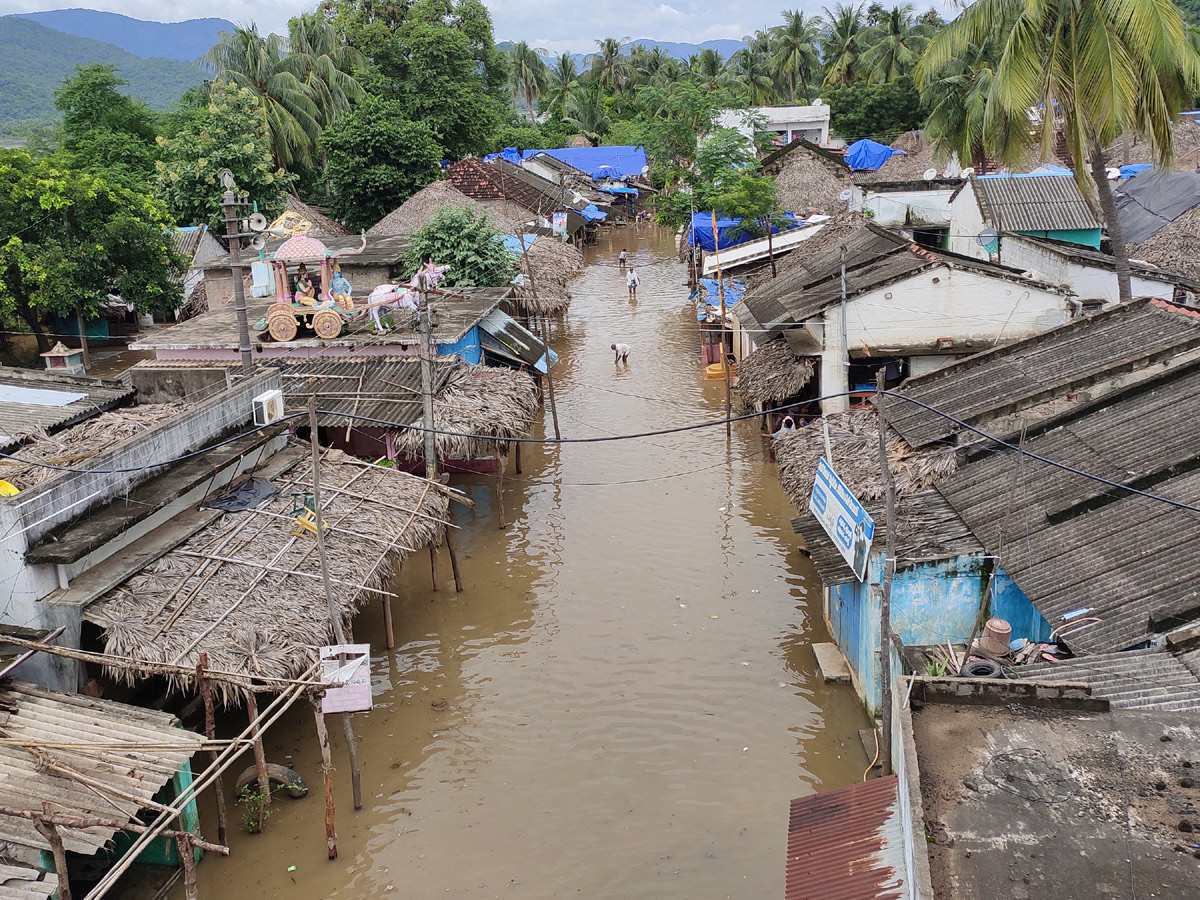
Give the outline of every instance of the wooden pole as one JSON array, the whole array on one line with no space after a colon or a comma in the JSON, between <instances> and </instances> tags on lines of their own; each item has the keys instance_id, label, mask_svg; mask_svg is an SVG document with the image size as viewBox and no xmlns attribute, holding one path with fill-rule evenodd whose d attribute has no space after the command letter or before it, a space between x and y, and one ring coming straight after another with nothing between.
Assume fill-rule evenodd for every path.
<instances>
[{"instance_id":1,"label":"wooden pole","mask_svg":"<svg viewBox=\"0 0 1200 900\"><path fill-rule=\"evenodd\" d=\"M437 548L432 541L428 546L431 566L432 592L440 592Z\"/></svg>"},{"instance_id":2,"label":"wooden pole","mask_svg":"<svg viewBox=\"0 0 1200 900\"><path fill-rule=\"evenodd\" d=\"M719 299L720 299L720 361L724 370L725 393L725 410L727 438L731 438L732 426L731 380L725 345L726 315L726 304L719 258L719 234L715 209L712 213L712 220L714 235L714 251Z\"/></svg>"},{"instance_id":3,"label":"wooden pole","mask_svg":"<svg viewBox=\"0 0 1200 900\"><path fill-rule=\"evenodd\" d=\"M419 277L420 290L419 295L418 313L421 317L421 334L420 357L423 409L424 443L426 478L432 481L437 478L437 456L433 406L432 365L431 310L425 277L422 273Z\"/></svg>"},{"instance_id":4,"label":"wooden pole","mask_svg":"<svg viewBox=\"0 0 1200 900\"><path fill-rule=\"evenodd\" d=\"M328 571L322 510L320 480L320 452L318 440L318 428L314 395L310 398L309 407L310 442L312 461L312 472L314 503L314 518L322 578L332 629L340 646L348 643L342 616L335 602ZM350 712L341 713L350 758L354 803L355 810L362 809L361 788L361 772L359 766L356 739L353 730Z\"/></svg>"},{"instance_id":5,"label":"wooden pole","mask_svg":"<svg viewBox=\"0 0 1200 900\"><path fill-rule=\"evenodd\" d=\"M556 440L561 440L561 436L556 407L553 380L551 373L550 347L548 331L545 314L539 314L540 333L546 352L546 380L547 390ZM522 233L521 238L523 260L529 283L531 297L536 301L537 297L536 282L533 269L528 259L526 236Z\"/></svg>"},{"instance_id":6,"label":"wooden pole","mask_svg":"<svg viewBox=\"0 0 1200 900\"><path fill-rule=\"evenodd\" d=\"M496 498L499 528L503 530L506 526L503 502L503 463L498 448L494 452L495 459L497 467L496 492Z\"/></svg>"},{"instance_id":7,"label":"wooden pole","mask_svg":"<svg viewBox=\"0 0 1200 900\"><path fill-rule=\"evenodd\" d=\"M176 836L175 840L179 855L183 873L184 893L186 900L198 900L198 894L196 872L196 865L193 844L181 834Z\"/></svg>"},{"instance_id":8,"label":"wooden pole","mask_svg":"<svg viewBox=\"0 0 1200 900\"><path fill-rule=\"evenodd\" d=\"M45 819L35 819L34 823L37 830L48 842L53 856L55 869L58 880L58 900L71 900L71 894L65 847L56 825ZM42 805L43 812L48 818L51 814L51 804L45 800Z\"/></svg>"},{"instance_id":9,"label":"wooden pole","mask_svg":"<svg viewBox=\"0 0 1200 900\"><path fill-rule=\"evenodd\" d=\"M463 587L458 562L451 538L451 532L447 530L445 536L448 552L450 558L455 585L456 593L462 593Z\"/></svg>"},{"instance_id":10,"label":"wooden pole","mask_svg":"<svg viewBox=\"0 0 1200 900\"><path fill-rule=\"evenodd\" d=\"M205 675L205 669L208 663L208 658L206 652L201 652L198 657L196 672L197 681L205 712L205 732L208 740L215 740L216 735L215 722L215 707L211 683ZM218 844L227 845L227 817L226 802L222 776L217 774L214 784L218 823ZM214 749L209 751L211 765L217 765L218 752Z\"/></svg>"},{"instance_id":11,"label":"wooden pole","mask_svg":"<svg viewBox=\"0 0 1200 900\"><path fill-rule=\"evenodd\" d=\"M78 306L76 309L76 319L81 345L83 366L86 373L90 369L90 351L87 338L85 324L81 310Z\"/></svg>"},{"instance_id":12,"label":"wooden pole","mask_svg":"<svg viewBox=\"0 0 1200 900\"><path fill-rule=\"evenodd\" d=\"M385 634L385 647L390 650L395 648L392 611L389 595L382 598L383 615Z\"/></svg>"},{"instance_id":13,"label":"wooden pole","mask_svg":"<svg viewBox=\"0 0 1200 900\"><path fill-rule=\"evenodd\" d=\"M514 450L515 464L515 472L519 475L523 473L522 464L522 444L519 440L513 443Z\"/></svg>"},{"instance_id":14,"label":"wooden pole","mask_svg":"<svg viewBox=\"0 0 1200 900\"><path fill-rule=\"evenodd\" d=\"M252 694L246 694L246 706L253 744L253 753L258 776L259 791L261 795L257 810L257 826L249 830L255 833L262 831L265 823L267 810L270 804L270 782L266 762L265 753L260 732L257 726L258 714L256 696Z\"/></svg>"},{"instance_id":15,"label":"wooden pole","mask_svg":"<svg viewBox=\"0 0 1200 900\"><path fill-rule=\"evenodd\" d=\"M890 601L895 555L895 507L896 497L895 484L887 457L886 416L885 406L886 368L882 368L877 372L876 387L876 399L878 418L880 466L886 490L886 541L880 611L881 728L880 745L880 757L881 775L891 775L892 700Z\"/></svg>"},{"instance_id":16,"label":"wooden pole","mask_svg":"<svg viewBox=\"0 0 1200 900\"><path fill-rule=\"evenodd\" d=\"M316 727L322 762L322 769L325 793L325 825L329 860L338 858L338 841L335 825L335 803L333 787L333 770L328 732L319 699L314 695L309 695L313 706Z\"/></svg>"}]
</instances>

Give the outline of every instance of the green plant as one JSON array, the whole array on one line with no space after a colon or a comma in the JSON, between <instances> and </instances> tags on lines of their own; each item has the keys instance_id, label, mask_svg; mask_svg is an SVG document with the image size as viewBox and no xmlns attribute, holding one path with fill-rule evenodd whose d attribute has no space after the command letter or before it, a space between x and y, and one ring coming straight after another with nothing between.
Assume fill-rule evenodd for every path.
<instances>
[{"instance_id":1,"label":"green plant","mask_svg":"<svg viewBox=\"0 0 1200 900\"><path fill-rule=\"evenodd\" d=\"M926 669L926 673L931 677L942 677L946 673L948 664L944 658L936 657L928 661Z\"/></svg>"},{"instance_id":2,"label":"green plant","mask_svg":"<svg viewBox=\"0 0 1200 900\"><path fill-rule=\"evenodd\" d=\"M244 786L237 794L237 804L245 807L242 813L242 821L244 830L250 834L260 833L266 820L273 812L270 805L263 803L269 794L277 791L281 788L275 788L265 793L256 781Z\"/></svg>"},{"instance_id":3,"label":"green plant","mask_svg":"<svg viewBox=\"0 0 1200 900\"><path fill-rule=\"evenodd\" d=\"M444 284L450 286L500 287L508 284L516 272L514 261L501 241L499 232L491 226L483 212L477 218L469 210L458 208L443 208L421 229L412 236L410 249L405 259L407 272L414 272L425 259L432 258L436 264L450 266Z\"/></svg>"}]
</instances>

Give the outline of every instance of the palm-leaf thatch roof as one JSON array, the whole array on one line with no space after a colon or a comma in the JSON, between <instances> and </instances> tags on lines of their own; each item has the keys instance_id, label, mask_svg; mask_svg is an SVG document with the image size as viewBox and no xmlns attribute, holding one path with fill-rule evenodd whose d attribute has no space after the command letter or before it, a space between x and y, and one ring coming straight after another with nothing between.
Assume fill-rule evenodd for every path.
<instances>
[{"instance_id":1,"label":"palm-leaf thatch roof","mask_svg":"<svg viewBox=\"0 0 1200 900\"><path fill-rule=\"evenodd\" d=\"M1194 279L1200 279L1200 204L1165 226L1145 241L1128 248L1130 257L1138 259Z\"/></svg>"},{"instance_id":2,"label":"palm-leaf thatch roof","mask_svg":"<svg viewBox=\"0 0 1200 900\"><path fill-rule=\"evenodd\" d=\"M797 357L784 339L780 337L768 342L751 353L737 365L735 391L747 402L772 406L798 394L811 379L815 369L812 357Z\"/></svg>"},{"instance_id":3,"label":"palm-leaf thatch roof","mask_svg":"<svg viewBox=\"0 0 1200 900\"><path fill-rule=\"evenodd\" d=\"M438 456L444 458L468 459L488 455L496 451L506 453L511 439L528 434L539 407L537 384L529 373L513 369L463 364L450 373L434 402L434 426L440 432L436 437ZM424 431L405 429L394 434L397 449L404 455L421 456L424 448ZM419 416L412 424L421 425ZM486 439L472 435L488 435Z\"/></svg>"},{"instance_id":4,"label":"palm-leaf thatch roof","mask_svg":"<svg viewBox=\"0 0 1200 900\"><path fill-rule=\"evenodd\" d=\"M351 231L340 223L292 195L288 194L285 201L287 210L297 215L311 224L307 232L315 235L330 236L351 235Z\"/></svg>"},{"instance_id":5,"label":"palm-leaf thatch roof","mask_svg":"<svg viewBox=\"0 0 1200 900\"><path fill-rule=\"evenodd\" d=\"M879 462L877 415L874 410L855 410L848 413L827 417L834 469L859 500L865 502L883 498L886 494ZM889 428L887 444L888 457L898 497L907 497L929 489L940 479L956 471L958 465L954 447L938 446L916 450ZM806 426L776 439L775 449L780 481L784 489L798 506L807 507L819 460L824 454L823 429L818 419Z\"/></svg>"},{"instance_id":6,"label":"palm-leaf thatch roof","mask_svg":"<svg viewBox=\"0 0 1200 900\"><path fill-rule=\"evenodd\" d=\"M513 297L517 308L525 314L556 314L564 311L568 308L571 296L568 287L570 280L584 269L583 253L576 247L550 237L541 236L525 251L529 260L519 259L519 263L526 276L526 284L515 287ZM533 271L533 280L537 295L535 299L528 279L530 267Z\"/></svg>"},{"instance_id":7,"label":"palm-leaf thatch roof","mask_svg":"<svg viewBox=\"0 0 1200 900\"><path fill-rule=\"evenodd\" d=\"M105 653L146 661L194 666L201 651L207 653L211 668L253 677L295 678L306 672L316 660L316 647L334 643L315 539L309 532L294 537L293 492L313 491L307 451L295 446L282 452L294 454L298 463L273 480L280 493L252 510L228 512L93 604L85 615L105 630ZM321 463L321 487L329 572L335 602L347 623L367 600L380 597L410 551L440 539L449 501L445 488L415 476L364 463L331 449ZM234 682L218 684L226 704L239 702L241 692ZM132 684L138 676L130 670L114 669L107 674ZM188 679L172 677L172 688L185 689Z\"/></svg>"},{"instance_id":8,"label":"palm-leaf thatch roof","mask_svg":"<svg viewBox=\"0 0 1200 900\"><path fill-rule=\"evenodd\" d=\"M802 147L787 154L775 179L778 201L782 208L800 215L810 209L820 214L832 215L846 210L847 205L838 195L850 185L849 169L843 174L835 171L828 161Z\"/></svg>"},{"instance_id":9,"label":"palm-leaf thatch roof","mask_svg":"<svg viewBox=\"0 0 1200 900\"><path fill-rule=\"evenodd\" d=\"M1200 125L1194 118L1180 114L1172 124L1174 158L1171 166L1178 170L1192 170L1200 165ZM1116 167L1127 164L1157 164L1151 145L1143 138L1137 135L1130 135L1126 138L1118 138L1105 151L1106 165Z\"/></svg>"},{"instance_id":10,"label":"palm-leaf thatch roof","mask_svg":"<svg viewBox=\"0 0 1200 900\"><path fill-rule=\"evenodd\" d=\"M509 201L477 201L467 196L451 183L445 180L434 182L414 194L399 207L370 228L367 233L373 235L411 236L421 229L443 208L466 209L476 215L485 214L490 224L502 232L509 232L530 219L530 212Z\"/></svg>"}]
</instances>

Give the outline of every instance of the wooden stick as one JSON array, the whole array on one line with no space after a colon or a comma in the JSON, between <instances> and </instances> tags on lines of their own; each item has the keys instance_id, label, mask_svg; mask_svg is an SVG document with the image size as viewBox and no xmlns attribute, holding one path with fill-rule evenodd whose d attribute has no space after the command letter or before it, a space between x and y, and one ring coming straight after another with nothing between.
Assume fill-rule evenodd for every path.
<instances>
[{"instance_id":1,"label":"wooden stick","mask_svg":"<svg viewBox=\"0 0 1200 900\"><path fill-rule=\"evenodd\" d=\"M438 561L437 550L435 545L432 541L429 545L429 551L431 566L432 592L440 592L438 572Z\"/></svg>"},{"instance_id":2,"label":"wooden stick","mask_svg":"<svg viewBox=\"0 0 1200 900\"><path fill-rule=\"evenodd\" d=\"M463 587L457 557L451 538L451 534L448 530L445 534L445 540L450 559L455 585L456 594L463 592Z\"/></svg>"},{"instance_id":3,"label":"wooden stick","mask_svg":"<svg viewBox=\"0 0 1200 900\"><path fill-rule=\"evenodd\" d=\"M0 816L20 818L38 822L49 823L61 828L82 829L94 827L103 827L126 830L141 834L151 832L151 828L137 821L97 816L81 816L72 814L37 812L31 810L0 806ZM196 835L175 830L163 829L154 834L170 837L182 835L196 846L203 850L229 856L231 851L228 846L208 842Z\"/></svg>"},{"instance_id":4,"label":"wooden stick","mask_svg":"<svg viewBox=\"0 0 1200 900\"><path fill-rule=\"evenodd\" d=\"M215 740L215 708L212 687L205 675L205 669L208 663L207 653L200 652L196 671L196 676L205 711L205 735L210 740ZM227 843L227 813L223 782L223 778L217 773L214 786L218 823L218 842L223 845ZM209 751L210 765L217 765L218 752L214 749Z\"/></svg>"},{"instance_id":5,"label":"wooden stick","mask_svg":"<svg viewBox=\"0 0 1200 900\"><path fill-rule=\"evenodd\" d=\"M253 743L254 760L258 775L259 790L261 795L257 810L257 822L256 827L248 829L255 833L261 832L265 823L266 813L270 803L270 782L266 764L265 754L261 734L257 726L258 714L256 698L253 694L248 694L246 701L246 705Z\"/></svg>"},{"instance_id":6,"label":"wooden stick","mask_svg":"<svg viewBox=\"0 0 1200 900\"><path fill-rule=\"evenodd\" d=\"M495 449L494 456L497 466L497 476L495 493L498 513L498 525L501 530L506 529L505 515L504 511L502 489L503 491L503 464L498 449Z\"/></svg>"},{"instance_id":7,"label":"wooden stick","mask_svg":"<svg viewBox=\"0 0 1200 900\"><path fill-rule=\"evenodd\" d=\"M58 900L71 900L71 894L65 847L55 824L47 819L51 814L51 804L47 801L43 801L43 813L46 818L34 820L35 828L46 840L50 847L54 861L55 871L58 878Z\"/></svg>"},{"instance_id":8,"label":"wooden stick","mask_svg":"<svg viewBox=\"0 0 1200 900\"><path fill-rule=\"evenodd\" d=\"M351 713L342 713L342 719L351 765L352 787L354 807L356 811L362 809L361 774L358 757L357 742L352 728Z\"/></svg>"},{"instance_id":9,"label":"wooden stick","mask_svg":"<svg viewBox=\"0 0 1200 900\"><path fill-rule=\"evenodd\" d=\"M385 468L348 456L343 461L348 464L367 467L369 469L388 473L392 475L418 479L422 481L428 481L421 477L396 468ZM458 490L439 483L434 484L453 501L469 507L474 506L474 501L464 495Z\"/></svg>"},{"instance_id":10,"label":"wooden stick","mask_svg":"<svg viewBox=\"0 0 1200 900\"><path fill-rule=\"evenodd\" d=\"M417 510L412 510L398 505L385 502L375 498L349 491L343 488L328 488L327 492L331 494L338 494L370 501L380 506L397 511L453 527L458 527L436 516ZM381 467L377 467L384 471L392 471Z\"/></svg>"},{"instance_id":11,"label":"wooden stick","mask_svg":"<svg viewBox=\"0 0 1200 900\"><path fill-rule=\"evenodd\" d=\"M183 876L185 900L198 900L198 895L196 873L196 862L194 854L194 849L190 841L180 835L175 837L176 844L180 858Z\"/></svg>"},{"instance_id":12,"label":"wooden stick","mask_svg":"<svg viewBox=\"0 0 1200 900\"><path fill-rule=\"evenodd\" d=\"M514 443L515 465L515 473L519 475L523 473L522 464L522 443L518 441Z\"/></svg>"},{"instance_id":13,"label":"wooden stick","mask_svg":"<svg viewBox=\"0 0 1200 900\"><path fill-rule=\"evenodd\" d=\"M394 636L392 611L389 597L382 597L383 616L385 633L385 645L388 650L395 649L395 641Z\"/></svg>"},{"instance_id":14,"label":"wooden stick","mask_svg":"<svg viewBox=\"0 0 1200 900\"><path fill-rule=\"evenodd\" d=\"M326 807L325 814L325 826L329 860L338 858L338 841L335 825L335 803L333 785L333 770L328 732L319 699L310 693L310 700L313 706L318 739L321 755Z\"/></svg>"}]
</instances>

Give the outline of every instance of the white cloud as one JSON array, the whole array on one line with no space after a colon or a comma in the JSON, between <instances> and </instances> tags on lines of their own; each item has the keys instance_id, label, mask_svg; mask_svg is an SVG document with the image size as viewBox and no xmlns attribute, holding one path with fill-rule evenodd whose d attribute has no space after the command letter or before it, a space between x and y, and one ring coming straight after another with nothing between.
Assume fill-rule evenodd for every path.
<instances>
[{"instance_id":1,"label":"white cloud","mask_svg":"<svg viewBox=\"0 0 1200 900\"><path fill-rule=\"evenodd\" d=\"M668 4L659 4L655 9L655 14L657 18L667 19L670 18L682 18L684 14L674 7Z\"/></svg>"}]
</instances>

